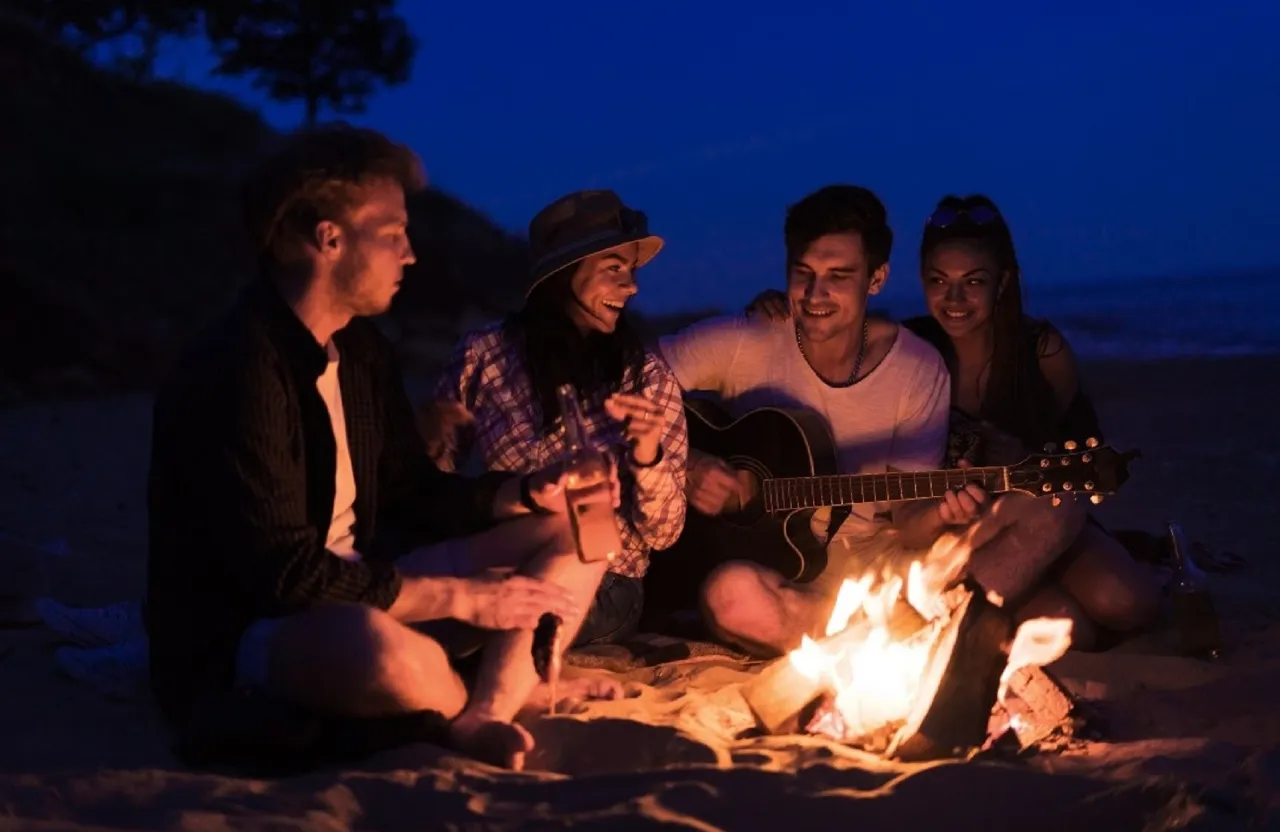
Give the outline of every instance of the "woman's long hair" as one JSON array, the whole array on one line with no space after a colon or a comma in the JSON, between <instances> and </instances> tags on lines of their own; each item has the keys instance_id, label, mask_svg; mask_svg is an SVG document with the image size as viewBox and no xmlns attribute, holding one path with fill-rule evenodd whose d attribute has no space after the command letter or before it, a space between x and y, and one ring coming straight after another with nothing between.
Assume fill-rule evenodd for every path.
<instances>
[{"instance_id":1,"label":"woman's long hair","mask_svg":"<svg viewBox=\"0 0 1280 832\"><path fill-rule=\"evenodd\" d=\"M981 417L1032 446L1038 445L1053 433L1054 408L1052 394L1037 365L1045 347L1045 325L1024 315L1020 270L1010 230L994 201L985 196L975 195L970 197L947 196L938 202L937 209L949 209L957 213L956 221L944 226L926 223L919 257L922 265L937 246L957 240L961 240L982 246L997 264L999 284L990 322L993 346L987 383L981 404ZM988 208L995 216L990 222L973 222L965 212L979 206Z\"/></svg>"},{"instance_id":2,"label":"woman's long hair","mask_svg":"<svg viewBox=\"0 0 1280 832\"><path fill-rule=\"evenodd\" d=\"M541 282L528 297L522 309L509 317L505 323L507 331L521 347L533 392L535 405L540 409L540 425L544 434L552 431L559 415L558 386L567 383L574 385L581 399L598 405L611 394L621 391L628 376L638 385L643 373L647 353L640 338L622 314L611 334L594 332L583 335L568 314L568 305L577 302L572 292L571 281L577 263L555 273Z\"/></svg>"}]
</instances>

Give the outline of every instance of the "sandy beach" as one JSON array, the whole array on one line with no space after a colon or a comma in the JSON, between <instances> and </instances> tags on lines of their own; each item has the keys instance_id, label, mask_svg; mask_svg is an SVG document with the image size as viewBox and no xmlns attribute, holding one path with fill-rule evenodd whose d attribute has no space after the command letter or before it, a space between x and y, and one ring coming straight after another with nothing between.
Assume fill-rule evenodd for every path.
<instances>
[{"instance_id":1,"label":"sandy beach","mask_svg":"<svg viewBox=\"0 0 1280 832\"><path fill-rule=\"evenodd\" d=\"M1214 665L1176 656L1167 626L1100 654L1068 653L1052 670L1105 719L1103 741L1076 740L1014 760L901 765L813 737L737 738L752 722L737 688L753 669L725 658L633 669L623 675L636 695L532 724L540 748L523 774L504 773L427 745L399 749L354 766L275 781L240 779L182 771L148 702L108 700L61 675L54 662L55 637L41 626L0 628L0 829L420 829L667 828L700 830L770 828L1125 830L1280 828L1280 559L1274 555L1273 495L1280 493L1280 448L1270 404L1280 390L1280 357L1087 362L1083 374L1115 446L1144 452L1123 492L1097 510L1110 526L1158 531L1167 520L1180 520L1194 540L1247 559L1245 569L1211 578L1228 645L1224 657ZM150 398L129 395L0 409L0 530L36 542L66 540L68 553L43 559L50 593L69 604L93 604L140 597L145 567L145 483Z\"/></svg>"}]
</instances>

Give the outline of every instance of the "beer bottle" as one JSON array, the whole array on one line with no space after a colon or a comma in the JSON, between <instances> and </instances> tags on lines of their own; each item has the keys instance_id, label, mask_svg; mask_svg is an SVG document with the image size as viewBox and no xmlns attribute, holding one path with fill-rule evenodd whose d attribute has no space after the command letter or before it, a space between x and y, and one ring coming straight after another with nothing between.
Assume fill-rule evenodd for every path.
<instances>
[{"instance_id":1,"label":"beer bottle","mask_svg":"<svg viewBox=\"0 0 1280 832\"><path fill-rule=\"evenodd\" d=\"M610 463L606 455L589 444L586 426L573 386L566 384L558 388L558 397L565 429L566 457L565 492L572 531L581 561L588 563L614 559L621 554L622 544L613 503L613 491L610 479Z\"/></svg>"}]
</instances>

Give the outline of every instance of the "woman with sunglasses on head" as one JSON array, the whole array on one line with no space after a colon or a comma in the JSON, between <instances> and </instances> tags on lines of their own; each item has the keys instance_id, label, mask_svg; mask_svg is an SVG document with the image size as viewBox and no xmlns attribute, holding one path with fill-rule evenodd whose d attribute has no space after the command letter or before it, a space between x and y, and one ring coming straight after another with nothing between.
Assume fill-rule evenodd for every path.
<instances>
[{"instance_id":1,"label":"woman with sunglasses on head","mask_svg":"<svg viewBox=\"0 0 1280 832\"><path fill-rule=\"evenodd\" d=\"M905 326L935 346L946 360L952 381L952 464L1011 464L1047 444L1102 436L1094 407L1082 389L1075 357L1065 337L1049 323L1026 316L1022 306L1021 275L1010 230L995 204L986 196L947 196L941 200L925 225L920 252L921 277L928 315L903 321ZM1132 632L1150 622L1158 607L1160 590L1153 574L1092 519L1032 589L1013 601L1021 618L1064 615L1073 619L1073 646L1085 650L1097 643L1099 631ZM780 311L770 292L754 299L748 311L776 316ZM1048 501L1039 500L1036 510L1056 511Z\"/></svg>"}]
</instances>

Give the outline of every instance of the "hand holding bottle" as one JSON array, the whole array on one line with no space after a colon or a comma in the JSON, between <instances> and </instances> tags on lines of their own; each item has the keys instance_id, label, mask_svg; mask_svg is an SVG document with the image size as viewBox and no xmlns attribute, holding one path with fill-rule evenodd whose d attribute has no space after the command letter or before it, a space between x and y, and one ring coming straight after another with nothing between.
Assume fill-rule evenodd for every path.
<instances>
[{"instance_id":1,"label":"hand holding bottle","mask_svg":"<svg viewBox=\"0 0 1280 832\"><path fill-rule=\"evenodd\" d=\"M622 544L615 510L620 506L620 491L616 468L612 458L589 443L586 423L571 385L563 385L558 390L565 432L564 495L580 559L588 563L603 560L612 560L622 554Z\"/></svg>"}]
</instances>

